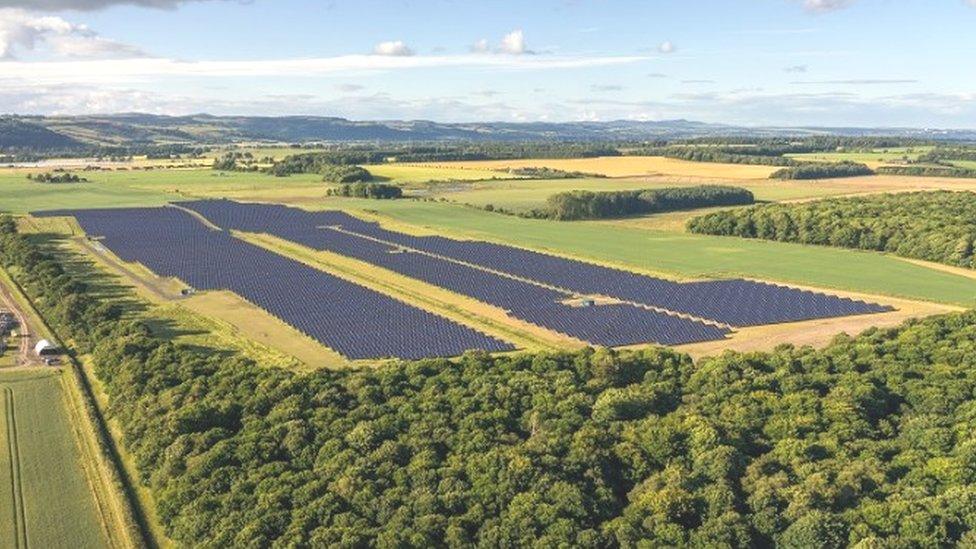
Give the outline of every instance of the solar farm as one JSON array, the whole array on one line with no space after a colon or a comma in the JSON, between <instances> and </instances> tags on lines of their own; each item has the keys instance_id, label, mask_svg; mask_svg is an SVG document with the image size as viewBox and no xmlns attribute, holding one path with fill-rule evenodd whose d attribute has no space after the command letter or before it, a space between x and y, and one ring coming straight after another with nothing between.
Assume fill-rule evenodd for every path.
<instances>
[{"instance_id":1,"label":"solar farm","mask_svg":"<svg viewBox=\"0 0 976 549\"><path fill-rule=\"evenodd\" d=\"M514 344L302 263L234 236L230 231L266 234L315 250L325 251L358 260L498 308L514 319L589 345L613 347L649 344L680 345L726 339L736 328L888 312L892 307L783 286L738 279L682 283L529 250L487 242L458 240L436 236L420 237L390 230L340 211L308 211L282 205L245 203L223 200L198 200L165 207L42 212L39 216L74 216L88 235L100 241L124 261L143 264L160 276L177 278L197 290L229 290L324 345L351 359L454 356L473 349L494 352L514 350Z\"/></svg>"}]
</instances>

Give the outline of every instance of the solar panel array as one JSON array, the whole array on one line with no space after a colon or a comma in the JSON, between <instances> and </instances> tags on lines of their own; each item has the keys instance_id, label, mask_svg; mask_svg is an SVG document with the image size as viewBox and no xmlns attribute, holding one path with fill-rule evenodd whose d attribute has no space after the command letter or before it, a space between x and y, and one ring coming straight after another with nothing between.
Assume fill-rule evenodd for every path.
<instances>
[{"instance_id":1,"label":"solar panel array","mask_svg":"<svg viewBox=\"0 0 976 549\"><path fill-rule=\"evenodd\" d=\"M318 341L352 359L393 357L409 359L458 355L469 349L496 351L514 350L512 345L446 319L242 241L225 232L209 229L191 214L174 208L137 208L125 209L44 212L39 215L74 215L88 235L104 237L102 242L123 260L141 263L159 275L177 277L192 287L203 290L224 289L232 291Z\"/></svg>"},{"instance_id":2,"label":"solar panel array","mask_svg":"<svg viewBox=\"0 0 976 549\"><path fill-rule=\"evenodd\" d=\"M185 202L186 207L192 208L220 226L255 232L267 232L318 249L332 249L356 244L343 241L322 227L339 227L344 231L475 265L581 295L601 295L701 318L736 327L741 327L885 312L892 307L778 285L738 279L680 283L532 251L486 242L455 240L436 236L420 237L383 229L379 225L337 211L309 212L279 205L244 204L223 200Z\"/></svg>"},{"instance_id":3,"label":"solar panel array","mask_svg":"<svg viewBox=\"0 0 976 549\"><path fill-rule=\"evenodd\" d=\"M652 342L671 345L722 339L729 333L724 328L630 304L618 303L589 307L573 307L562 302L575 296L574 292L547 287L539 282L521 280L441 257L407 250L399 246L373 240L366 234L346 231L373 227L341 212L309 212L277 205L239 204L235 202L218 200L181 203L222 228L267 233L317 249L352 257L502 308L514 317L596 345L619 346Z\"/></svg>"}]
</instances>

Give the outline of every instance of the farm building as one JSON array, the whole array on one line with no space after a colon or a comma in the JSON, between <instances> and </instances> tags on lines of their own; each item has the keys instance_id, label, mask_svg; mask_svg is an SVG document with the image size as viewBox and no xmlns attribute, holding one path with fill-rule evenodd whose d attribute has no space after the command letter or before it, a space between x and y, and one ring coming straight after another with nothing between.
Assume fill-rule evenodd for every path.
<instances>
[{"instance_id":1,"label":"farm building","mask_svg":"<svg viewBox=\"0 0 976 549\"><path fill-rule=\"evenodd\" d=\"M34 348L34 351L37 356L51 356L55 355L60 354L59 348L49 341L45 339L41 339L43 340L38 341Z\"/></svg>"}]
</instances>

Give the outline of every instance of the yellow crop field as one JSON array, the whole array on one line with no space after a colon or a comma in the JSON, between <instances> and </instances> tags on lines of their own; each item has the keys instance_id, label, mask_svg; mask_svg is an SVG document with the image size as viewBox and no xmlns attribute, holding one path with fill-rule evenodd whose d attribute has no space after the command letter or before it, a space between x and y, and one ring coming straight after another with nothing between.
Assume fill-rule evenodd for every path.
<instances>
[{"instance_id":1,"label":"yellow crop field","mask_svg":"<svg viewBox=\"0 0 976 549\"><path fill-rule=\"evenodd\" d=\"M669 176L732 179L765 179L779 168L768 166L762 166L695 162L661 157L634 156L558 159L540 159L477 161L445 162L416 164L422 166L444 168L461 168L473 170L504 170L522 168L547 168L568 171L576 171L604 175L609 177Z\"/></svg>"}]
</instances>

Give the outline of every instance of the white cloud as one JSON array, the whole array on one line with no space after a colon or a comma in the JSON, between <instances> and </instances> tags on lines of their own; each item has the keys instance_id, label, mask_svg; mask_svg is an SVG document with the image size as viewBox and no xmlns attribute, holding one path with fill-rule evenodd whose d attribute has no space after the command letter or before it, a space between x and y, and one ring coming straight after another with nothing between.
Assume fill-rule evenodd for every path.
<instances>
[{"instance_id":1,"label":"white cloud","mask_svg":"<svg viewBox=\"0 0 976 549\"><path fill-rule=\"evenodd\" d=\"M805 9L811 12L820 13L824 13L850 7L856 0L802 0Z\"/></svg>"},{"instance_id":2,"label":"white cloud","mask_svg":"<svg viewBox=\"0 0 976 549\"><path fill-rule=\"evenodd\" d=\"M502 39L499 51L506 54L517 55L528 53L523 31L520 29L516 29L504 36Z\"/></svg>"},{"instance_id":3,"label":"white cloud","mask_svg":"<svg viewBox=\"0 0 976 549\"><path fill-rule=\"evenodd\" d=\"M474 53L488 53L490 50L490 46L488 41L485 37L477 41L471 45L470 50Z\"/></svg>"},{"instance_id":4,"label":"white cloud","mask_svg":"<svg viewBox=\"0 0 976 549\"><path fill-rule=\"evenodd\" d=\"M19 8L24 8L39 11L93 11L119 5L127 5L151 8L172 9L184 3L202 0L0 0L0 8L10 7Z\"/></svg>"},{"instance_id":5,"label":"white cloud","mask_svg":"<svg viewBox=\"0 0 976 549\"><path fill-rule=\"evenodd\" d=\"M364 55L349 55L336 57L301 59L213 61L185 61L161 58L85 60L36 62L8 61L1 65L5 78L19 78L40 84L83 83L117 84L173 77L221 78L226 77L311 77L358 72L386 71L433 68L486 68L500 70L542 70L575 69L638 63L650 59L646 57L580 57L541 55L507 56L499 55L405 56Z\"/></svg>"},{"instance_id":6,"label":"white cloud","mask_svg":"<svg viewBox=\"0 0 976 549\"><path fill-rule=\"evenodd\" d=\"M72 23L60 17L52 16L39 16L20 9L0 8L0 59L13 60L18 54L43 50L44 53L60 57L78 57L82 58L101 57L135 57L144 55L138 48L101 37L94 31L85 25Z\"/></svg>"},{"instance_id":7,"label":"white cloud","mask_svg":"<svg viewBox=\"0 0 976 549\"><path fill-rule=\"evenodd\" d=\"M658 52L665 54L669 54L673 53L676 49L675 45L670 41L665 41L658 45Z\"/></svg>"},{"instance_id":8,"label":"white cloud","mask_svg":"<svg viewBox=\"0 0 976 549\"><path fill-rule=\"evenodd\" d=\"M373 51L374 55L401 57L410 56L414 55L413 50L406 45L403 41L398 40L394 41L387 41L379 43L374 47Z\"/></svg>"},{"instance_id":9,"label":"white cloud","mask_svg":"<svg viewBox=\"0 0 976 549\"><path fill-rule=\"evenodd\" d=\"M784 72L791 73L806 73L808 69L807 65L793 65L784 68Z\"/></svg>"}]
</instances>

